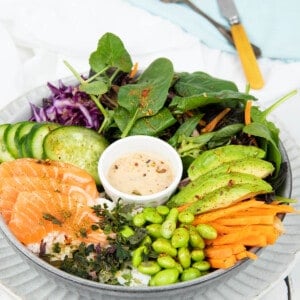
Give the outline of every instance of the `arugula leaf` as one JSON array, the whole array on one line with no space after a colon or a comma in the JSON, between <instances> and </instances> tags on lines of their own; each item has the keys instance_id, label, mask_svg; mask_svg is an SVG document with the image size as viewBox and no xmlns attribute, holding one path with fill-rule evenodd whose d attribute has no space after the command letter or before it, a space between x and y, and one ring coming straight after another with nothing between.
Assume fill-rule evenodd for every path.
<instances>
[{"instance_id":1,"label":"arugula leaf","mask_svg":"<svg viewBox=\"0 0 300 300\"><path fill-rule=\"evenodd\" d=\"M117 124L121 124L119 119L129 115L129 121L125 129L124 128L120 128L123 137L127 136L135 123L140 118L153 116L161 110L164 106L173 77L174 73L171 61L165 58L159 58L151 63L149 67L143 72L136 84L128 84L120 87L118 98L118 105L126 110L120 110L115 116L115 120Z\"/></svg>"},{"instance_id":2,"label":"arugula leaf","mask_svg":"<svg viewBox=\"0 0 300 300\"><path fill-rule=\"evenodd\" d=\"M237 123L236 124L232 124L224 127L218 130L212 132L204 133L194 137L181 135L177 141L181 143L177 150L182 157L187 156L191 156L195 158L203 150L207 148L209 149L226 144L230 141L231 138L243 129L244 125L245 124Z\"/></svg>"},{"instance_id":3,"label":"arugula leaf","mask_svg":"<svg viewBox=\"0 0 300 300\"><path fill-rule=\"evenodd\" d=\"M216 92L209 92L185 97L175 96L172 100L170 104L170 108L174 109L176 113L181 113L198 108L200 108L210 104L220 104L225 106L223 107L229 107L233 108L237 107L240 102L244 104L247 99L256 100L255 97L248 94L234 91L226 90Z\"/></svg>"},{"instance_id":4,"label":"arugula leaf","mask_svg":"<svg viewBox=\"0 0 300 300\"><path fill-rule=\"evenodd\" d=\"M193 73L188 73L184 72L182 73L178 73L179 78L174 86L175 90L178 94L178 95L186 97L198 94L209 92L216 92L226 90L238 91L238 89L234 82L229 81L213 77L208 74L203 72L198 71Z\"/></svg>"},{"instance_id":5,"label":"arugula leaf","mask_svg":"<svg viewBox=\"0 0 300 300\"><path fill-rule=\"evenodd\" d=\"M98 42L97 50L90 54L89 62L91 69L96 72L100 72L107 67L115 67L124 72L129 72L133 66L131 58L129 54L125 48L123 43L120 38L112 33L108 32L102 36Z\"/></svg>"},{"instance_id":6,"label":"arugula leaf","mask_svg":"<svg viewBox=\"0 0 300 300\"><path fill-rule=\"evenodd\" d=\"M203 114L201 114L188 118L190 119L185 120L185 122L180 125L180 126L175 133L169 140L169 144L176 148L178 146L179 140L182 135L186 136L190 136L195 129L198 123L201 119L203 116Z\"/></svg>"}]
</instances>

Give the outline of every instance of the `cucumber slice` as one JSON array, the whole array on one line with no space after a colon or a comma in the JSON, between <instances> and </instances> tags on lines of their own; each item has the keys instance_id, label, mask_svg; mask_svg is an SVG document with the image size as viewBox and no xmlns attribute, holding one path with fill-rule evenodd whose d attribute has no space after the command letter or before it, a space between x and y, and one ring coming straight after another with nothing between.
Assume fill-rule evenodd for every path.
<instances>
[{"instance_id":1,"label":"cucumber slice","mask_svg":"<svg viewBox=\"0 0 300 300\"><path fill-rule=\"evenodd\" d=\"M24 147L30 157L41 159L45 158L43 145L44 139L51 131L61 126L60 124L48 122L46 123L39 123L34 126L29 134L26 139Z\"/></svg>"},{"instance_id":2,"label":"cucumber slice","mask_svg":"<svg viewBox=\"0 0 300 300\"><path fill-rule=\"evenodd\" d=\"M15 142L15 137L17 130L24 122L17 122L19 123L10 124L5 130L3 136L3 140L10 154L15 158L19 158L19 151L17 146Z\"/></svg>"},{"instance_id":3,"label":"cucumber slice","mask_svg":"<svg viewBox=\"0 0 300 300\"><path fill-rule=\"evenodd\" d=\"M44 138L44 151L46 158L56 160L73 164L87 171L95 180L97 184L100 184L97 167L99 158L104 150L108 145L108 143L105 138L92 129L76 126L64 126L53 130Z\"/></svg>"},{"instance_id":4,"label":"cucumber slice","mask_svg":"<svg viewBox=\"0 0 300 300\"><path fill-rule=\"evenodd\" d=\"M15 144L19 154L18 157L27 157L29 156L26 150L25 145L26 136L30 133L31 129L37 124L35 122L25 121L17 128L14 139L14 142Z\"/></svg>"},{"instance_id":5,"label":"cucumber slice","mask_svg":"<svg viewBox=\"0 0 300 300\"><path fill-rule=\"evenodd\" d=\"M5 130L6 130L9 125L10 124L1 124L0 127L0 162L11 161L15 159L7 149L6 144L3 139Z\"/></svg>"}]
</instances>

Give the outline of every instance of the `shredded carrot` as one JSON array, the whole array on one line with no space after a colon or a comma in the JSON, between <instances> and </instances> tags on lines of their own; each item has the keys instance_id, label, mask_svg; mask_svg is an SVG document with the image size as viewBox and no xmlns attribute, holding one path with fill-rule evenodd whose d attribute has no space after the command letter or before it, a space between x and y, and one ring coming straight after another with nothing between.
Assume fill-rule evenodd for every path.
<instances>
[{"instance_id":1,"label":"shredded carrot","mask_svg":"<svg viewBox=\"0 0 300 300\"><path fill-rule=\"evenodd\" d=\"M135 63L132 68L129 74L130 79L131 78L134 78L138 71L138 63Z\"/></svg>"},{"instance_id":2,"label":"shredded carrot","mask_svg":"<svg viewBox=\"0 0 300 300\"><path fill-rule=\"evenodd\" d=\"M273 223L274 228L278 231L279 234L283 234L284 233L284 229L281 219L279 217L275 216L274 219L274 225Z\"/></svg>"},{"instance_id":3,"label":"shredded carrot","mask_svg":"<svg viewBox=\"0 0 300 300\"><path fill-rule=\"evenodd\" d=\"M237 231L236 230L236 228L234 228L238 226L228 226L220 224L216 222L208 222L210 223L205 223L208 224L215 228L218 234L225 234L233 232Z\"/></svg>"},{"instance_id":4,"label":"shredded carrot","mask_svg":"<svg viewBox=\"0 0 300 300\"><path fill-rule=\"evenodd\" d=\"M231 109L230 108L226 108L222 111L207 124L201 131L203 133L212 132L220 121L222 120Z\"/></svg>"},{"instance_id":5,"label":"shredded carrot","mask_svg":"<svg viewBox=\"0 0 300 300\"><path fill-rule=\"evenodd\" d=\"M247 100L246 103L245 107L244 116L245 125L247 125L251 123L251 112L252 102L251 100Z\"/></svg>"},{"instance_id":6,"label":"shredded carrot","mask_svg":"<svg viewBox=\"0 0 300 300\"><path fill-rule=\"evenodd\" d=\"M226 245L227 246L222 245L220 246L212 247L214 246L209 247L204 250L205 256L205 257L214 258L221 258L228 257L232 255L233 255L232 249Z\"/></svg>"},{"instance_id":7,"label":"shredded carrot","mask_svg":"<svg viewBox=\"0 0 300 300\"><path fill-rule=\"evenodd\" d=\"M208 247L204 249L205 255L206 257L215 258L229 257L230 256L234 254L236 254L246 250L245 246L241 244L228 244L224 245L219 245L215 246L213 245Z\"/></svg>"},{"instance_id":8,"label":"shredded carrot","mask_svg":"<svg viewBox=\"0 0 300 300\"><path fill-rule=\"evenodd\" d=\"M274 244L280 235L285 231L281 220L277 215L280 213L300 213L295 208L289 205L280 204L275 202L267 204L254 198L243 202L239 202L228 207L196 215L193 224L195 226L202 223L211 225L215 228L218 234L216 238L212 240L205 239L205 246L204 250L206 258L210 263L212 268L228 268L232 266L237 262L243 259L257 259L257 255L249 250L249 247L265 247Z\"/></svg>"},{"instance_id":9,"label":"shredded carrot","mask_svg":"<svg viewBox=\"0 0 300 300\"><path fill-rule=\"evenodd\" d=\"M193 111L192 111L189 110L185 112L186 115L190 117L194 116L194 115Z\"/></svg>"},{"instance_id":10,"label":"shredded carrot","mask_svg":"<svg viewBox=\"0 0 300 300\"><path fill-rule=\"evenodd\" d=\"M263 208L268 210L272 210L277 213L299 213L299 211L297 212L294 207L290 205L276 204L268 204L264 203L262 207Z\"/></svg>"},{"instance_id":11,"label":"shredded carrot","mask_svg":"<svg viewBox=\"0 0 300 300\"><path fill-rule=\"evenodd\" d=\"M226 208L219 209L209 212L202 214L196 215L194 220L193 225L197 225L197 224L210 222L227 215L230 215L238 211L246 209L252 207L258 207L263 205L263 201L258 201L254 199L251 199L251 200L240 202Z\"/></svg>"},{"instance_id":12,"label":"shredded carrot","mask_svg":"<svg viewBox=\"0 0 300 300\"><path fill-rule=\"evenodd\" d=\"M245 258L249 258L254 260L257 259L257 255L254 253L250 251L246 250L240 252L236 254L235 255L235 256L237 260L241 260Z\"/></svg>"},{"instance_id":13,"label":"shredded carrot","mask_svg":"<svg viewBox=\"0 0 300 300\"><path fill-rule=\"evenodd\" d=\"M183 211L189 207L192 203L186 203L178 207L177 206L177 210L180 212Z\"/></svg>"},{"instance_id":14,"label":"shredded carrot","mask_svg":"<svg viewBox=\"0 0 300 300\"><path fill-rule=\"evenodd\" d=\"M224 225L242 225L261 224L268 224L272 225L274 222L274 215L262 215L256 214L258 215L246 215L234 217L222 218L221 218L215 221L218 223Z\"/></svg>"},{"instance_id":15,"label":"shredded carrot","mask_svg":"<svg viewBox=\"0 0 300 300\"><path fill-rule=\"evenodd\" d=\"M235 254L235 256L237 260L241 260L248 257L246 251L242 251L242 252Z\"/></svg>"},{"instance_id":16,"label":"shredded carrot","mask_svg":"<svg viewBox=\"0 0 300 300\"><path fill-rule=\"evenodd\" d=\"M245 237L246 238L239 241L245 245L245 246L258 247L265 247L268 245L266 236L262 235L259 234L261 233L254 233L256 234L251 234Z\"/></svg>"},{"instance_id":17,"label":"shredded carrot","mask_svg":"<svg viewBox=\"0 0 300 300\"><path fill-rule=\"evenodd\" d=\"M235 255L231 255L230 257L222 258L209 258L208 261L210 264L212 268L217 268L217 269L221 268L222 269L226 269L232 267L237 261Z\"/></svg>"},{"instance_id":18,"label":"shredded carrot","mask_svg":"<svg viewBox=\"0 0 300 300\"><path fill-rule=\"evenodd\" d=\"M193 111L189 111L191 110L187 111L186 110L185 114L190 117L194 116L194 115ZM200 126L205 126L206 124L206 122L202 119L200 119L198 123Z\"/></svg>"},{"instance_id":19,"label":"shredded carrot","mask_svg":"<svg viewBox=\"0 0 300 300\"><path fill-rule=\"evenodd\" d=\"M247 257L251 259L256 260L258 258L256 254L250 251L248 251L246 250Z\"/></svg>"}]
</instances>

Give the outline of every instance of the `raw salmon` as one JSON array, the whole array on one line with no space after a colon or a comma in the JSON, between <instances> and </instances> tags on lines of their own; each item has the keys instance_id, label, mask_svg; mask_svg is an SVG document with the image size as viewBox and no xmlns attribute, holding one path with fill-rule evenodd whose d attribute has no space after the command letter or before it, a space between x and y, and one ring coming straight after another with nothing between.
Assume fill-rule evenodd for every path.
<instances>
[{"instance_id":1,"label":"raw salmon","mask_svg":"<svg viewBox=\"0 0 300 300\"><path fill-rule=\"evenodd\" d=\"M9 162L5 162L0 165L0 178L12 177L17 176L23 176L45 178L54 178L65 183L75 184L79 186L84 185L91 184L95 188L95 182L92 176L84 170L71 164L56 161L44 160L39 160L31 158L21 158Z\"/></svg>"},{"instance_id":2,"label":"raw salmon","mask_svg":"<svg viewBox=\"0 0 300 300\"><path fill-rule=\"evenodd\" d=\"M89 233L93 240L95 239L95 233L98 238L97 242L104 246L107 242L106 237L102 231L98 230L98 232L93 231L91 227L95 222L99 220L88 205L88 200L79 192L73 191L71 195L67 195L56 192L51 192L47 190L37 190L33 192L20 192L13 207L11 218L8 225L11 230L20 241L26 245L33 243L40 243L49 233L56 232L64 233L69 239L84 241L89 240Z\"/></svg>"},{"instance_id":3,"label":"raw salmon","mask_svg":"<svg viewBox=\"0 0 300 300\"><path fill-rule=\"evenodd\" d=\"M0 182L0 211L6 222L10 221L10 215L19 192L26 191L32 191L45 189L51 192L59 192L67 195L76 190L80 191L83 196L84 192L86 197L93 200L98 197L98 191L94 179L85 171L73 165L60 162L50 161L42 161L28 158L24 158L8 162L2 163L0 166L0 175L2 179Z\"/></svg>"},{"instance_id":4,"label":"raw salmon","mask_svg":"<svg viewBox=\"0 0 300 300\"><path fill-rule=\"evenodd\" d=\"M80 191L82 195L91 201L98 197L98 192L95 186L89 185L85 188L78 186L66 184L53 178L27 177L29 176L17 176L13 177L8 177L0 183L0 204L1 212L6 222L10 220L10 214L14 204L19 192L26 191L34 191L37 189L43 189L48 190L52 192L57 192L68 195L74 191Z\"/></svg>"}]
</instances>

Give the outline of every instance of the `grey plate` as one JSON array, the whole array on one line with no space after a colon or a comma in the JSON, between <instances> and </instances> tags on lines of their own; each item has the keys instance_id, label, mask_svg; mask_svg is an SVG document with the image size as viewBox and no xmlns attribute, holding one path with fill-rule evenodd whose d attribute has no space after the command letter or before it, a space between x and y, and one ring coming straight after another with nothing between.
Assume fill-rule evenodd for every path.
<instances>
[{"instance_id":1,"label":"grey plate","mask_svg":"<svg viewBox=\"0 0 300 300\"><path fill-rule=\"evenodd\" d=\"M5 239L4 233L9 236L11 241L16 240L1 222L0 243L0 281L16 295L24 299L53 299L57 300L74 299L157 299L200 299L240 299L253 299L262 295L281 279L286 276L292 267L300 250L300 216L290 214L283 219L286 233L279 238L275 245L257 251L260 258L255 261L248 260L225 272L221 270L216 271L202 278L188 282L160 288L133 288L103 285L72 276L54 268L37 258L31 253L25 250L17 240L15 247ZM32 91L7 105L0 113L0 123L7 123L27 119L30 113L28 102L39 103L41 98L49 94L48 88L44 86ZM281 140L290 162L292 170L285 190L290 190L290 186L293 182L292 198L300 199L300 169L299 150L295 144L283 130L281 130ZM40 262L41 267L31 264L29 258ZM66 79L65 83L73 82L73 79ZM23 255L19 254L21 249ZM296 206L299 209L299 202Z\"/></svg>"}]
</instances>

